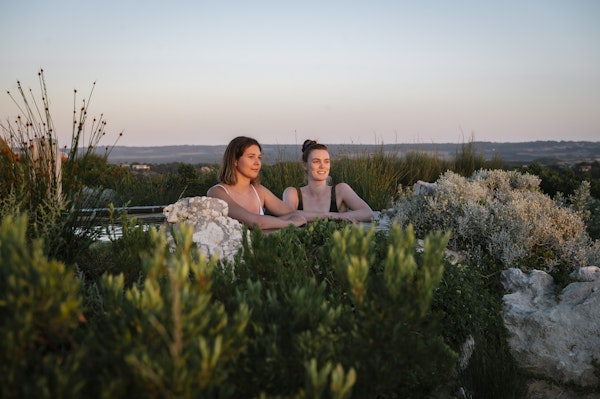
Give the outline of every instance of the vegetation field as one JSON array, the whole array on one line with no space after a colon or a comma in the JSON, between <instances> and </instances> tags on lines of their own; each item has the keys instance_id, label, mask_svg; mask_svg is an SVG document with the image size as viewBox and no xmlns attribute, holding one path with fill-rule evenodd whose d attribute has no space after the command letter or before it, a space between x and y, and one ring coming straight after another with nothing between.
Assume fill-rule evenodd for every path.
<instances>
[{"instance_id":1,"label":"vegetation field","mask_svg":"<svg viewBox=\"0 0 600 399\"><path fill-rule=\"evenodd\" d=\"M400 155L381 150L333 159L332 179L349 183L371 206L392 221L388 230L376 230L329 220L318 220L302 228L289 227L270 234L245 229L246 240L233 261L208 259L196 250L189 226L151 227L122 212L106 222L78 213L83 208L169 204L182 197L201 196L216 182L216 165L171 164L153 165L152 173L137 173L107 162L107 156L94 152L104 134L102 121L89 121L85 104L75 116L72 140L90 151L70 151L64 160L51 144L55 140L50 113L25 112L22 120L1 128L6 145L0 158L0 368L0 397L72 398L139 397L178 398L422 398L464 395L489 398L523 398L527 373L519 369L510 354L501 317L503 291L499 272L509 267L547 270L562 287L569 282L569 273L575 268L600 262L598 164L588 170L556 169L534 164L514 168L498 158L489 159L476 152L472 143L465 143L450 159L416 151ZM303 171L297 162L280 162L262 167L262 183L279 196L286 186L302 184ZM412 190L418 179L438 184L435 195L415 195ZM99 242L98 223L108 232L109 241ZM123 235L110 235L110 226L120 222ZM444 256L448 248L462 255L458 261Z\"/></svg>"}]
</instances>

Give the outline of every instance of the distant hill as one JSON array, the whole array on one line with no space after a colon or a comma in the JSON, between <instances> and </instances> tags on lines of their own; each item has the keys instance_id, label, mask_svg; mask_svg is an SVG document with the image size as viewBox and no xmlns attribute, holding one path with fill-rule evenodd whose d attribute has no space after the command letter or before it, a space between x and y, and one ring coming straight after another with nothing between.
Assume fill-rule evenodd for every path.
<instances>
[{"instance_id":1,"label":"distant hill","mask_svg":"<svg viewBox=\"0 0 600 399\"><path fill-rule=\"evenodd\" d=\"M473 142L476 152L483 155L487 160L497 156L504 161L514 163L522 162L524 163L539 162L543 164L572 163L586 161L600 161L600 142L574 141L535 141L515 143ZM123 163L163 164L170 163L203 164L220 164L226 146L181 145L179 146L161 146L151 147L117 146L112 149L108 158L109 162L118 164ZM429 143L425 144L394 144L382 145L385 152L401 155L414 151L427 152L443 158L452 158L461 148L463 144L449 143ZM300 145L270 144L261 144L263 151L263 161L268 164L283 161L300 161ZM341 156L350 156L368 153L381 150L381 145L327 144L332 157Z\"/></svg>"}]
</instances>

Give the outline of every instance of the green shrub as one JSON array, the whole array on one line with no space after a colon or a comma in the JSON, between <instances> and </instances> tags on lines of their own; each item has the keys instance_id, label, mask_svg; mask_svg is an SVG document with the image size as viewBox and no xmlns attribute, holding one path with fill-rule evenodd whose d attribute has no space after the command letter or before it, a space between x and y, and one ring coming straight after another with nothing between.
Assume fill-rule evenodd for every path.
<instances>
[{"instance_id":1,"label":"green shrub","mask_svg":"<svg viewBox=\"0 0 600 399\"><path fill-rule=\"evenodd\" d=\"M177 245L174 253L170 253L166 238L155 231L149 232L154 240L151 253L143 257L145 279L130 289L126 288L123 276L103 276L97 287L100 312L90 319L91 334L86 343L90 348L87 372L89 395L100 397L234 397L234 386L228 379L238 356L245 350L246 342L244 335L250 310L243 304L229 316L224 307L211 299L211 276L216 262L207 260L193 248L191 229L181 226L175 238Z\"/></svg>"},{"instance_id":2,"label":"green shrub","mask_svg":"<svg viewBox=\"0 0 600 399\"><path fill-rule=\"evenodd\" d=\"M527 173L535 175L540 178L540 189L546 194L553 197L560 192L567 195L572 195L582 181L578 178L572 168L567 168L555 169L543 166L539 163L533 163L529 165L517 168L516 170L522 173Z\"/></svg>"},{"instance_id":3,"label":"green shrub","mask_svg":"<svg viewBox=\"0 0 600 399\"><path fill-rule=\"evenodd\" d=\"M535 163L515 169L521 172L533 174L540 178L540 188L542 191L565 205L571 204L584 221L588 232L591 238L596 239L600 238L600 212L598 212L600 201L598 193L600 193L600 179L591 177L588 173L576 175L573 167L567 168L545 167L538 163Z\"/></svg>"},{"instance_id":4,"label":"green shrub","mask_svg":"<svg viewBox=\"0 0 600 399\"><path fill-rule=\"evenodd\" d=\"M177 171L166 171L161 173L139 174L134 175L132 181L122 181L118 189L119 197L126 199L129 206L146 206L167 205L175 202L184 197L204 196L210 187L217 184L216 169L212 167L208 173L200 173L197 167L187 164L178 164Z\"/></svg>"},{"instance_id":5,"label":"green shrub","mask_svg":"<svg viewBox=\"0 0 600 399\"><path fill-rule=\"evenodd\" d=\"M454 385L457 390L460 386L473 397L490 398L517 398L524 397L524 379L510 353L507 338L507 333L502 316L503 301L502 296L503 291L499 274L487 273L487 268L495 269L493 265L486 266L480 263L477 267L459 264L454 265L450 264L446 265L441 282L435 293L432 308L441 313L445 339L451 348L460 354L461 358L457 366L457 373Z\"/></svg>"},{"instance_id":6,"label":"green shrub","mask_svg":"<svg viewBox=\"0 0 600 399\"><path fill-rule=\"evenodd\" d=\"M248 326L248 348L240 360L232 378L241 397L257 397L261 392L287 397L306 388L303 384L307 371L307 365L313 362L322 365L339 363L335 359L337 338L336 325L340 311L336 304L327 302L327 286L321 281L316 279L314 270L320 266L311 267L311 261L320 257L318 241L327 239L325 234L315 234L312 240L300 229L290 227L266 235L258 229L245 232L250 235L250 245L245 235L242 241L244 247L235 262L235 281L220 280L220 286L216 286L215 290L227 308L236 308L245 303L252 311ZM328 231L336 223L324 221L313 225L325 225L322 231Z\"/></svg>"},{"instance_id":7,"label":"green shrub","mask_svg":"<svg viewBox=\"0 0 600 399\"><path fill-rule=\"evenodd\" d=\"M105 197L115 201L115 206L122 206L127 202L127 198L115 194L118 192L125 192L128 187L134 182L134 176L130 170L107 162L106 156L98 155L94 153L90 153L66 161L63 166L63 185L65 192L71 195L80 192L83 187L113 194ZM94 204L95 201L85 205L91 208L96 207L105 207L109 205L103 202L100 198L91 198L100 200L98 204Z\"/></svg>"},{"instance_id":8,"label":"green shrub","mask_svg":"<svg viewBox=\"0 0 600 399\"><path fill-rule=\"evenodd\" d=\"M0 396L4 398L34 397L39 398L71 398L80 397L84 383L83 377L80 373L87 347L80 346L80 324L85 321L83 314L84 310L79 281L63 264L47 258L43 251L43 243L38 240L31 242L26 239L27 217L23 215L16 217L8 216L3 219L0 228L0 337L0 372L2 379L0 386Z\"/></svg>"},{"instance_id":9,"label":"green shrub","mask_svg":"<svg viewBox=\"0 0 600 399\"><path fill-rule=\"evenodd\" d=\"M35 170L33 157L18 164L2 146L0 200L0 286L0 309L2 397L179 397L378 398L423 397L454 378L476 397L520 397L523 385L507 347L502 319L498 269L513 265L547 269L564 284L572 267L599 261L600 243L592 247L582 222L597 219L596 204L583 185L567 199L557 197L554 202L539 192L540 180L531 175L482 169L468 178L463 178L485 162L469 143L451 161L416 151L398 159L397 155L381 152L343 157L333 162L332 178L349 183L374 209L385 209L395 197L398 184L414 184L415 180L438 181L438 189L433 196L403 196L396 206L396 218L407 230L393 224L389 232L362 229L341 221L318 220L301 229L290 227L271 234L246 230L243 247L234 262L218 262L200 257L191 242L191 232L183 226L170 230L178 247L170 247L163 232L122 215L122 236L112 236L110 242L92 244L97 236L96 221L77 218L78 209L95 205L106 188L116 191L118 201L135 205L169 204L184 196L203 195L216 181L215 170L201 175L194 166L180 164L175 174L136 176L107 163L93 151L104 131L104 121L93 121L90 145L82 151L78 150L87 117L88 98L74 123L72 148L63 170L63 193L59 196L50 170ZM287 185L301 185L305 174L299 163L280 163L263 167L263 183L279 195ZM53 138L48 107L40 123L29 113L16 125L1 128L20 143L29 143L34 136ZM441 255L446 243L468 253L467 266L446 265ZM455 374L457 353L470 335L476 342L469 366ZM425 243L423 252L418 252L411 223ZM45 107L48 103L43 74L39 74ZM77 267L67 272L63 264L47 258L55 258ZM28 211L30 218L18 217L22 210ZM429 232L452 230L452 235ZM32 177L48 174L46 181Z\"/></svg>"},{"instance_id":10,"label":"green shrub","mask_svg":"<svg viewBox=\"0 0 600 399\"><path fill-rule=\"evenodd\" d=\"M120 192L126 193L129 206L144 206L167 205L175 202L180 198L185 197L186 186L176 174L167 174L165 175L159 174L157 175L138 175L129 187Z\"/></svg>"},{"instance_id":11,"label":"green shrub","mask_svg":"<svg viewBox=\"0 0 600 399\"><path fill-rule=\"evenodd\" d=\"M376 398L423 397L452 378L457 348L468 333L489 332L489 313L499 314L483 300L477 281L444 266L442 255L449 235L433 234L426 239L423 252L417 251L414 233L394 225L388 234L333 221L317 220L304 229L288 228L267 235L258 230L246 231L251 241L231 264L204 260L191 242L191 230L182 225L172 230L174 248L160 230L139 228L132 220L125 228L123 241L115 240L93 247L97 253L87 259L112 265L117 254L138 257L127 262L141 266L139 278L128 281L116 268L102 272L96 267L79 263L81 284L61 265L59 278L48 279L54 271L41 261L45 270L24 276L23 281L53 282L52 290L35 290L37 296L46 291L75 306L64 322L51 310L38 317L44 339L21 341L31 352L30 357L12 357L2 363L15 382L4 387L7 397L42 389L61 397L263 397ZM13 226L26 226L6 219L1 235L2 262L15 257L6 253L26 253L32 263L44 258L39 249L22 251L28 245L23 236L7 251ZM6 306L1 308L3 332L21 331L19 315ZM13 341L8 341L4 354L16 347ZM42 298L34 303L40 305L50 303ZM8 284L13 280L3 277L1 283ZM23 384L24 378L36 384ZM51 372L43 365L53 365Z\"/></svg>"},{"instance_id":12,"label":"green shrub","mask_svg":"<svg viewBox=\"0 0 600 399\"><path fill-rule=\"evenodd\" d=\"M590 237L598 241L600 240L600 199L590 198L588 202L588 209L590 213L590 218L587 224L587 230L590 235Z\"/></svg>"},{"instance_id":13,"label":"green shrub","mask_svg":"<svg viewBox=\"0 0 600 399\"><path fill-rule=\"evenodd\" d=\"M442 251L448 236L432 235L423 254L417 254L412 231L402 232L396 225L389 236L376 236L374 232L323 220L310 223L306 229L287 228L274 233L251 232L251 244L244 247L235 265L236 281L217 289L227 306L234 309L245 302L251 310L247 353L242 356L234 378L245 395L252 397L264 393L284 398L303 390L302 382L306 372L306 364L340 364L344 369L356 371L356 381L352 389L352 398L416 397L430 391L448 377L456 355L445 343L440 314L431 310L433 295L443 271Z\"/></svg>"},{"instance_id":14,"label":"green shrub","mask_svg":"<svg viewBox=\"0 0 600 399\"><path fill-rule=\"evenodd\" d=\"M119 215L115 215L115 209L112 203L109 207L109 214L108 221L102 229L106 241L97 241L86 250L78 255L76 265L81 277L88 282L97 282L103 274L117 275L122 274L125 280L125 286L129 288L137 282L144 280L143 257L154 250L155 242L156 226L145 224L133 217L128 216L127 211L122 211Z\"/></svg>"},{"instance_id":15,"label":"green shrub","mask_svg":"<svg viewBox=\"0 0 600 399\"><path fill-rule=\"evenodd\" d=\"M598 259L599 253L592 245L582 220L571 208L560 205L539 191L539 179L535 176L512 171L480 170L468 179L451 172L445 173L437 182L437 187L432 195L422 196L407 195L396 206L396 219L405 225L414 224L419 236L429 231L443 229L452 231L451 247L464 251L476 261L488 255L505 267L517 267L524 264L544 270L556 268L571 268L592 264Z\"/></svg>"},{"instance_id":16,"label":"green shrub","mask_svg":"<svg viewBox=\"0 0 600 399\"><path fill-rule=\"evenodd\" d=\"M390 230L387 242L387 253L383 259L377 259L374 251L373 230L366 233L360 229L349 227L335 233L331 257L336 271L347 287L346 295L351 299L351 306L346 306L344 323L341 328L347 332L343 355L357 371L356 397L367 398L422 397L447 380L457 355L444 343L442 327L439 323L440 314L431 310L434 292L437 288L444 270L443 253L449 235L438 233L428 235L425 241L423 254L417 255L415 238L411 227L404 231L394 224Z\"/></svg>"},{"instance_id":17,"label":"green shrub","mask_svg":"<svg viewBox=\"0 0 600 399\"><path fill-rule=\"evenodd\" d=\"M565 204L571 207L581 219L585 222L587 231L591 238L597 240L600 236L600 200L591 196L591 183L588 181L582 181L578 188L566 199ZM560 195L556 197L555 200L563 199Z\"/></svg>"},{"instance_id":18,"label":"green shrub","mask_svg":"<svg viewBox=\"0 0 600 399\"><path fill-rule=\"evenodd\" d=\"M191 241L191 230L183 225L173 229L176 251L170 254L166 239L154 230L148 232L153 240L151 254L143 256L144 277L128 290L122 276L104 275L99 282L89 285L86 289L90 304L95 310L90 319L90 333L86 345L90 348L86 384L88 396L97 397L133 396L156 397L218 397L223 398L258 397L266 391L279 392L290 397L317 397L348 398L356 375L352 370L345 372L340 364L334 367L325 354L318 359L299 356L262 358L255 348L267 346L274 356L285 352L285 342L269 332L280 331L276 326L256 334L254 318L265 315L271 327L274 320L289 311L272 300L267 304L261 303L260 284L248 283L248 290L222 302L213 295L213 282L227 284L232 293L237 283L223 278L223 270L214 260L207 262L195 249ZM306 318L320 318L315 311L323 307L320 298L314 294L323 288L300 288L285 298L295 298L297 312ZM273 377L272 371L294 371L292 386ZM321 339L304 337L306 344L323 342L323 346L330 345L330 339ZM321 349L308 346L298 353L320 353ZM294 340L299 339L283 326L281 335ZM307 299L316 305L312 308L304 308Z\"/></svg>"}]
</instances>

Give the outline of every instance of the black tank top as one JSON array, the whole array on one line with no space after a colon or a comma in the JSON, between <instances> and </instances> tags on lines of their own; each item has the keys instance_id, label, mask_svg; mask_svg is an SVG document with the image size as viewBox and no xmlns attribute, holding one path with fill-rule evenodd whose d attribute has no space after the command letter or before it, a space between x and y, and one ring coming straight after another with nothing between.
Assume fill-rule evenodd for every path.
<instances>
[{"instance_id":1,"label":"black tank top","mask_svg":"<svg viewBox=\"0 0 600 399\"><path fill-rule=\"evenodd\" d=\"M331 186L331 198L329 212L338 212L337 203L336 199L335 186ZM296 188L298 195L298 206L297 210L303 210L303 203L301 190L298 186Z\"/></svg>"}]
</instances>

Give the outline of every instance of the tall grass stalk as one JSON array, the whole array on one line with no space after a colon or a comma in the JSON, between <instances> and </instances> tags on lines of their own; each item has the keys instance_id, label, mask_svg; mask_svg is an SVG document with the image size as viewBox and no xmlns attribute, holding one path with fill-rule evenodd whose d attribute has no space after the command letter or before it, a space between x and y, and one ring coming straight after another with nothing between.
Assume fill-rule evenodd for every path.
<instances>
[{"instance_id":1,"label":"tall grass stalk","mask_svg":"<svg viewBox=\"0 0 600 399\"><path fill-rule=\"evenodd\" d=\"M286 187L291 186L304 186L307 182L306 173L299 162L279 162L272 165L263 165L262 169L262 183L272 191L276 195L281 196Z\"/></svg>"},{"instance_id":2,"label":"tall grass stalk","mask_svg":"<svg viewBox=\"0 0 600 399\"><path fill-rule=\"evenodd\" d=\"M82 100L83 105L78 109L77 105L77 89L74 92L73 128L70 149L66 155L59 150L57 132L55 131L44 71L38 71L39 94L35 94L32 89L24 90L21 82L17 80L17 96L7 92L18 109L19 115L13 120L8 119L6 124L0 123L1 136L4 144L0 161L0 168L4 172L1 193L4 198L10 198L13 202L12 207L15 212L26 212L30 215L28 235L31 239L46 236L45 244L47 253L69 263L82 247L88 245L96 234L95 221L89 218L83 222L77 216L77 210L88 206L93 203L103 192L84 193L85 174L89 172L88 161L97 156L94 150L105 135L106 123L102 118L93 118L90 130L86 131L88 124L88 109L93 91L93 86L88 97ZM86 140L85 148L78 147ZM108 156L109 147L107 147L104 159ZM3 205L3 209L12 208Z\"/></svg>"},{"instance_id":3,"label":"tall grass stalk","mask_svg":"<svg viewBox=\"0 0 600 399\"><path fill-rule=\"evenodd\" d=\"M396 153L387 153L382 145L378 150L372 153L365 152L349 157L340 158L333 161L330 173L333 179L333 183L342 182L348 183L357 193L362 198L370 205L372 209L379 210L389 208L392 204L397 188L399 181L405 176L406 170L399 167Z\"/></svg>"},{"instance_id":4,"label":"tall grass stalk","mask_svg":"<svg viewBox=\"0 0 600 399\"><path fill-rule=\"evenodd\" d=\"M405 170L404 177L401 182L403 185L410 186L414 184L419 180L430 182L436 181L439 177L449 166L447 161L443 159L437 154L430 154L426 152L418 151L410 151L401 159L399 168L400 167Z\"/></svg>"},{"instance_id":5,"label":"tall grass stalk","mask_svg":"<svg viewBox=\"0 0 600 399\"><path fill-rule=\"evenodd\" d=\"M471 176L476 171L484 168L486 164L485 157L481 154L476 153L476 150L473 141L467 143L463 143L456 153L454 160L453 170L454 172L466 177Z\"/></svg>"}]
</instances>

